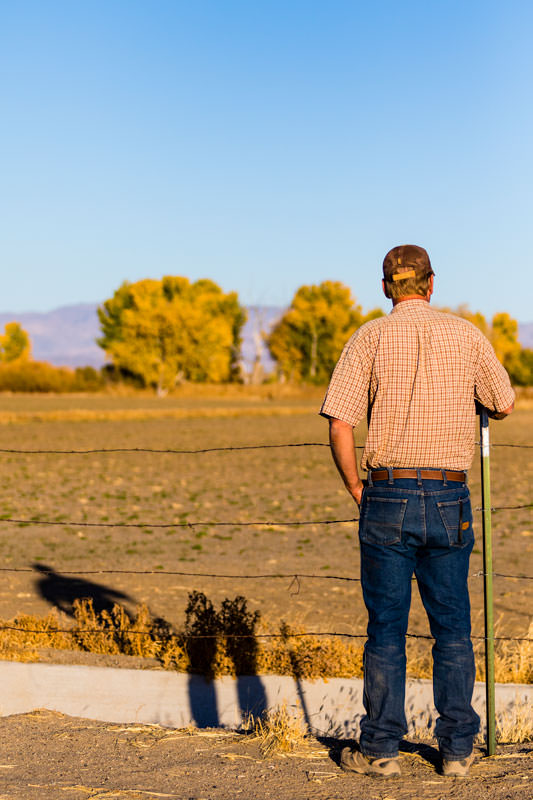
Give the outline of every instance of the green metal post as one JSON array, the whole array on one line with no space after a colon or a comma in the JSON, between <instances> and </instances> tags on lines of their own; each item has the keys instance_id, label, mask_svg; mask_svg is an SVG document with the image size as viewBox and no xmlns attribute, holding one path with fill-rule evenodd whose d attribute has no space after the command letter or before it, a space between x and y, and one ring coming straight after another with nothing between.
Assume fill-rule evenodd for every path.
<instances>
[{"instance_id":1,"label":"green metal post","mask_svg":"<svg viewBox=\"0 0 533 800\"><path fill-rule=\"evenodd\" d=\"M485 616L485 657L486 691L487 741L487 752L489 756L494 755L496 751L495 716L494 642L493 592L492 573L492 536L491 511L490 465L489 417L485 408L480 409L480 436L483 531L484 598Z\"/></svg>"}]
</instances>

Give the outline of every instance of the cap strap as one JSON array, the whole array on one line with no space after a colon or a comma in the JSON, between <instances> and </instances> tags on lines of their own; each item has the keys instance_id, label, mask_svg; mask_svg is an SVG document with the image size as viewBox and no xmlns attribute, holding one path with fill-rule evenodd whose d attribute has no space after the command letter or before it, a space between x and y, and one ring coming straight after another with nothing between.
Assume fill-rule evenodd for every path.
<instances>
[{"instance_id":1,"label":"cap strap","mask_svg":"<svg viewBox=\"0 0 533 800\"><path fill-rule=\"evenodd\" d=\"M412 277L416 277L416 271L413 269L407 271L393 274L392 279L394 282L399 281L407 279Z\"/></svg>"}]
</instances>

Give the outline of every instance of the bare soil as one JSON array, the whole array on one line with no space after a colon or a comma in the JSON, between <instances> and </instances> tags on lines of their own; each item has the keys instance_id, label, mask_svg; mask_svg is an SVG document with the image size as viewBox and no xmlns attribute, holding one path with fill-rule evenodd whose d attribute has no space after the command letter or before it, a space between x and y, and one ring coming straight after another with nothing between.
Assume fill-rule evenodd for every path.
<instances>
[{"instance_id":1,"label":"bare soil","mask_svg":"<svg viewBox=\"0 0 533 800\"><path fill-rule=\"evenodd\" d=\"M267 623L279 624L280 619L309 630L364 632L365 614L358 583L338 580L331 576L358 578L359 564L356 523L350 522L325 525L309 521L357 517L357 509L342 486L326 447L303 447L196 454L118 453L83 455L3 455L0 461L0 517L36 520L29 525L0 522L0 551L3 568L27 568L30 572L4 573L0 591L0 618L7 619L21 613L45 614L54 606L70 616L75 597L93 596L96 608L108 608L117 600L130 609L145 602L153 613L180 629L189 591L202 589L214 602L244 594L251 610L258 609ZM94 421L46 420L0 424L1 447L75 449L127 447L196 448L327 441L327 423L316 414L321 399L315 395L283 400L284 412L258 417L248 415L251 409L268 407L268 399L217 399L213 409L234 410L238 417L186 419L119 419ZM494 514L494 569L498 574L533 575L533 526L531 509L499 511ZM152 398L28 398L0 397L0 419L3 412L102 411L140 413L146 405L152 411L191 407L191 399L163 401ZM493 506L531 503L531 449L496 447L492 450ZM533 602L533 581L495 577L495 612L500 635L527 636ZM533 444L533 410L518 410L506 421L491 424L493 443ZM483 635L483 598L481 520L476 512L478 540L470 563L474 634ZM155 574L73 576L73 571L106 569L217 574L226 573L243 577L225 579ZM410 628L412 633L428 633L427 623L415 588ZM469 473L474 508L481 505L478 457ZM279 572L290 575L305 573L319 577L255 579L246 576ZM223 521L233 524L158 528L157 524ZM143 528L104 527L114 522L149 523ZM62 522L57 528L39 524L38 519ZM102 527L81 527L76 521L102 523ZM305 400L309 413L300 412ZM286 522L306 523L292 527Z\"/></svg>"},{"instance_id":2,"label":"bare soil","mask_svg":"<svg viewBox=\"0 0 533 800\"><path fill-rule=\"evenodd\" d=\"M445 800L532 800L533 747L527 744L500 746L496 756L486 759L482 750L476 750L476 760L467 779L448 779L439 774L439 758L435 749L421 742L405 742L401 756L402 778L378 779L343 773L338 766L340 751L348 742L332 740L311 740L292 753L262 758L258 740L246 735L219 730L171 730L155 726L119 725L74 718L43 710L28 714L0 719L0 800L80 800L87 798L145 800L152 798L178 798L182 800L295 800L361 800Z\"/></svg>"}]
</instances>

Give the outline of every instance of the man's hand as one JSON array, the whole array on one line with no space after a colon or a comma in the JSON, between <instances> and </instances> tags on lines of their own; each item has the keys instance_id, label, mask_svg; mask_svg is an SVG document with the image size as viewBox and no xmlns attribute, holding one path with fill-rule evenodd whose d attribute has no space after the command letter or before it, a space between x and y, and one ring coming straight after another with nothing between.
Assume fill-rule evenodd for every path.
<instances>
[{"instance_id":1,"label":"man's hand","mask_svg":"<svg viewBox=\"0 0 533 800\"><path fill-rule=\"evenodd\" d=\"M483 406L476 399L476 413L480 414L480 409L485 408L487 415L491 418L495 420L501 420L510 414L511 414L514 409L514 403L508 408L504 410L499 412L494 410L489 409Z\"/></svg>"},{"instance_id":2,"label":"man's hand","mask_svg":"<svg viewBox=\"0 0 533 800\"><path fill-rule=\"evenodd\" d=\"M364 484L358 475L355 446L353 436L353 428L350 424L338 419L330 418L330 425L329 430L331 451L334 461L348 491L359 507L361 501Z\"/></svg>"},{"instance_id":3,"label":"man's hand","mask_svg":"<svg viewBox=\"0 0 533 800\"><path fill-rule=\"evenodd\" d=\"M359 507L361 503L362 498L362 494L365 487L365 483L361 481L360 483L360 487L353 491L349 490L357 505Z\"/></svg>"}]
</instances>

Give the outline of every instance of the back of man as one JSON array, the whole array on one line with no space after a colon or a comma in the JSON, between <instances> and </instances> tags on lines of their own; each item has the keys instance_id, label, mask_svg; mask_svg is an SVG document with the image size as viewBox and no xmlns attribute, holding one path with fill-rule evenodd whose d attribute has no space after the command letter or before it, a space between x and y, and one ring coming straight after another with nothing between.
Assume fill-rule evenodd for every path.
<instances>
[{"instance_id":1,"label":"back of man","mask_svg":"<svg viewBox=\"0 0 533 800\"><path fill-rule=\"evenodd\" d=\"M375 774L399 774L398 743L407 730L404 709L405 669L405 641L411 593L411 577L415 574L434 638L434 695L439 717L436 728L445 774L467 774L479 719L471 706L475 669L470 636L470 612L467 582L469 558L473 545L472 516L466 474L474 452L476 399L498 417L511 412L514 397L507 375L486 338L469 322L429 307L434 275L426 250L409 244L390 250L384 261L384 292L394 303L391 315L367 323L355 333L345 347L334 372L320 413L330 418L330 438L334 460L346 486L360 507L361 574L363 594L369 617L368 640L365 646L365 717L361 725L360 753L343 753L344 769ZM368 483L364 489L357 470L352 429L366 414L370 425L360 466L368 471Z\"/></svg>"}]
</instances>

